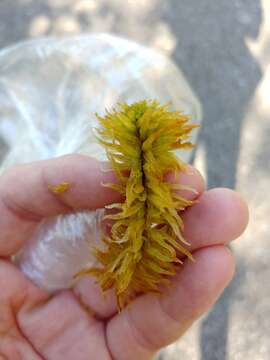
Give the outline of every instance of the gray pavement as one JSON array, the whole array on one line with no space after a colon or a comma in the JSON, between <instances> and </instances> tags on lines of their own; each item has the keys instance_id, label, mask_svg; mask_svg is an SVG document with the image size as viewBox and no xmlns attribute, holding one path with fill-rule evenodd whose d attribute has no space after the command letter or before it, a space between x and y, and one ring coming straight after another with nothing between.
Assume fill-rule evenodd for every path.
<instances>
[{"instance_id":1,"label":"gray pavement","mask_svg":"<svg viewBox=\"0 0 270 360\"><path fill-rule=\"evenodd\" d=\"M0 48L24 39L51 34L66 35L80 32L109 31L124 35L171 55L188 79L203 105L204 116L198 148L194 161L206 177L208 187L224 186L237 189L247 198L251 211L251 224L240 242L233 245L237 258L237 271L233 282L210 313L195 325L180 341L164 350L159 355L160 360L190 359L195 360L268 360L270 352L270 290L269 277L270 249L268 244L269 234L267 218L270 210L269 182L270 178L270 99L270 9L269 0L166 0L95 0L0 0Z\"/></svg>"}]
</instances>

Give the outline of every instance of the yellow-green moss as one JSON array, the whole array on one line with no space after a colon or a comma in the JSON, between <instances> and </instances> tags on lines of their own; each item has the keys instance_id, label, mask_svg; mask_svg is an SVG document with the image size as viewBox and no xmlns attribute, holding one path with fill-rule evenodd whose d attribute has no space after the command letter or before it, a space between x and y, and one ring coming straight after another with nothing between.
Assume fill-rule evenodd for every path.
<instances>
[{"instance_id":1,"label":"yellow-green moss","mask_svg":"<svg viewBox=\"0 0 270 360\"><path fill-rule=\"evenodd\" d=\"M186 242L182 235L183 223L178 211L190 206L193 202L182 197L177 190L181 188L181 184L175 184L165 181L165 175L169 172L178 172L186 170L186 165L177 158L172 150L179 149L189 149L193 146L189 141L189 133L195 126L189 124L189 117L180 112L169 111L169 105L162 106L155 101L141 101L130 105L120 104L119 109L106 113L105 117L98 117L100 127L97 131L100 142L106 150L108 159L119 181L117 184L105 184L124 195L125 199L124 203L115 203L106 208L111 209L117 209L115 213L105 216L113 222L110 234L104 235L106 251L94 250L101 267L81 270L80 274L94 274L104 291L110 288L115 288L120 309L132 294L139 292L159 291L159 284L168 283L168 276L174 275L179 262L179 252L192 258L189 251L181 244Z\"/></svg>"}]
</instances>

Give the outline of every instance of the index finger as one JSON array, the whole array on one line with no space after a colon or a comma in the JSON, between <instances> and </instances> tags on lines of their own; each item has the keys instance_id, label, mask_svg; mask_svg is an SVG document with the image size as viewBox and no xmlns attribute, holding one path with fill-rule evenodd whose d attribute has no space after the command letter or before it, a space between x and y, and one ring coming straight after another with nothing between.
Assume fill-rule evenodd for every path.
<instances>
[{"instance_id":1,"label":"index finger","mask_svg":"<svg viewBox=\"0 0 270 360\"><path fill-rule=\"evenodd\" d=\"M71 212L77 209L92 209L101 208L112 202L119 201L120 195L115 191L102 186L102 183L111 182L115 181L115 177L112 171L104 172L102 169L102 164L95 159L87 156L79 155L74 154L48 160L39 161L27 164L16 166L6 171L0 178L0 256L9 256L17 252L28 238L31 236L37 225L43 218L60 214ZM67 191L57 194L52 191L51 187L59 185L64 182L70 185Z\"/></svg>"}]
</instances>

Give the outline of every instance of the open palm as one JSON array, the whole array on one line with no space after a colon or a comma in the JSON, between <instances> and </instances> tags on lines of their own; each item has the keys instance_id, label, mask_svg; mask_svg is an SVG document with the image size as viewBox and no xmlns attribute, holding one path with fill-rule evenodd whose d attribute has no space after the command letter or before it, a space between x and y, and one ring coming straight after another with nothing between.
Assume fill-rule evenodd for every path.
<instances>
[{"instance_id":1,"label":"open palm","mask_svg":"<svg viewBox=\"0 0 270 360\"><path fill-rule=\"evenodd\" d=\"M234 271L234 261L231 251L225 246L241 234L246 226L248 218L247 207L241 198L229 189L215 189L204 193L202 177L192 167L188 174L180 174L181 183L192 185L198 191L199 203L190 208L183 213L185 225L185 237L192 245L192 252L196 261L192 263L186 260L169 288L165 288L161 296L150 294L140 295L122 312L118 314L114 294L110 290L105 298L92 277L81 278L74 288L51 296L31 283L10 261L10 256L16 253L31 236L36 226L43 218L84 208L93 209L101 207L117 200L118 195L111 190L102 187L101 183L112 178L114 174L102 172L98 162L88 157L77 155L70 155L59 158L22 165L7 171L0 179L0 342L0 360L33 360L37 359L56 360L138 360L150 359L158 349L174 341L184 333L196 319L211 307L231 279ZM48 189L49 185L58 184L64 181L71 183L73 188L60 195L55 195ZM195 197L191 193L183 192L186 197Z\"/></svg>"}]
</instances>

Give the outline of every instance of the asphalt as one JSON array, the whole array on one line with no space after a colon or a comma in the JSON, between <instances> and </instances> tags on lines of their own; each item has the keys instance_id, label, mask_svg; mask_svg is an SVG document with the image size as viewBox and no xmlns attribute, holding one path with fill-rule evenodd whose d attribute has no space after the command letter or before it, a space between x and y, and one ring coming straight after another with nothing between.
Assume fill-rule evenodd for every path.
<instances>
[{"instance_id":1,"label":"asphalt","mask_svg":"<svg viewBox=\"0 0 270 360\"><path fill-rule=\"evenodd\" d=\"M268 360L270 352L270 303L269 266L270 260L268 215L270 210L269 182L270 178L270 103L269 99L270 73L270 0L264 0L166 0L98 0L0 0L0 48L4 47L25 39L46 35L67 35L81 32L108 31L129 37L142 43L159 49L171 56L182 70L202 103L204 116L196 154L194 161L205 177L209 188L222 186L236 189L248 200L251 214L250 226L241 239L232 246L237 258L237 269L235 278L211 312L193 326L183 338L160 353L159 360L191 359L196 360Z\"/></svg>"}]
</instances>

